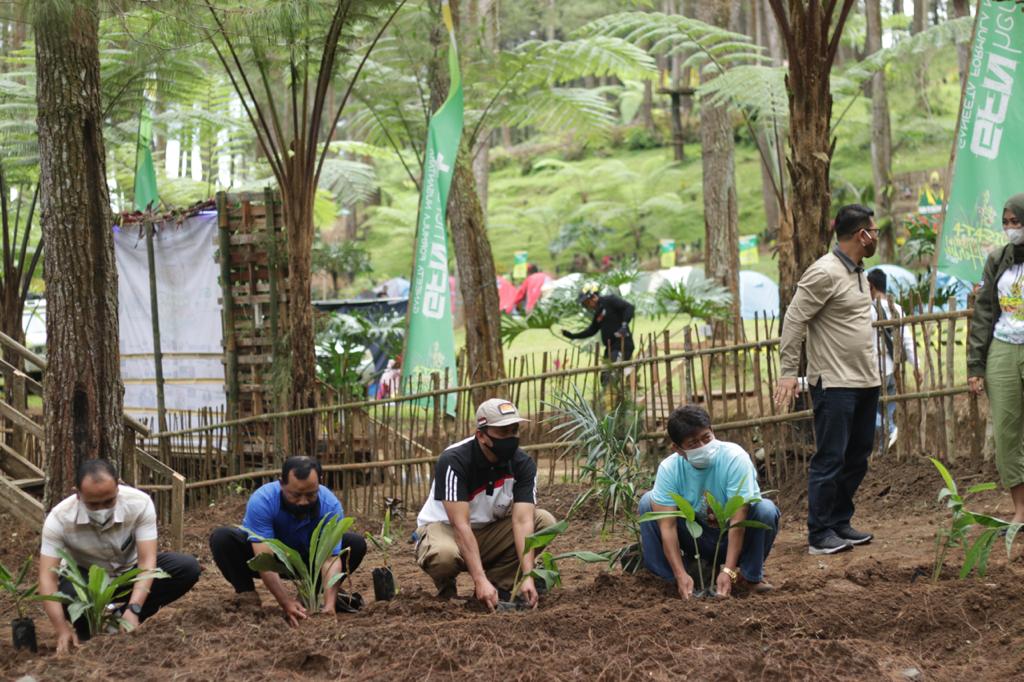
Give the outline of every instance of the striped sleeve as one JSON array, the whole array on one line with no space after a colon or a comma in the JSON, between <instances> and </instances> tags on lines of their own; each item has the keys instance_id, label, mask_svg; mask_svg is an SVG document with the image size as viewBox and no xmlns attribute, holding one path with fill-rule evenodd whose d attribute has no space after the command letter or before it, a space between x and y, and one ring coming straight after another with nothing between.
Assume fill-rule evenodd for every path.
<instances>
[{"instance_id":1,"label":"striped sleeve","mask_svg":"<svg viewBox=\"0 0 1024 682\"><path fill-rule=\"evenodd\" d=\"M536 484L536 478L537 466L533 459L525 452L520 451L513 462L513 470L515 478L515 483L513 489L513 502L535 504L537 503Z\"/></svg>"},{"instance_id":2,"label":"striped sleeve","mask_svg":"<svg viewBox=\"0 0 1024 682\"><path fill-rule=\"evenodd\" d=\"M439 459L435 469L434 499L445 502L469 501L469 493L468 482L465 475L455 458L445 453Z\"/></svg>"}]
</instances>

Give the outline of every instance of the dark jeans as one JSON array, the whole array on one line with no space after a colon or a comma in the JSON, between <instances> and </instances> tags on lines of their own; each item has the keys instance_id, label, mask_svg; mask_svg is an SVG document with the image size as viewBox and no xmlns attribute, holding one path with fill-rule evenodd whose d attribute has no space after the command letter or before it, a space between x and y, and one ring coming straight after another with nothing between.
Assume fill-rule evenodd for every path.
<instances>
[{"instance_id":1,"label":"dark jeans","mask_svg":"<svg viewBox=\"0 0 1024 682\"><path fill-rule=\"evenodd\" d=\"M740 573L750 582L761 582L764 578L763 568L778 531L780 512L771 500L764 499L750 505L747 519L754 521L759 521L769 526L770 530L750 528L745 529L742 548L738 565ZM656 520L640 523L641 550L645 568L667 581L674 581L671 565L665 555L659 524ZM720 529L702 524L703 532L697 540L697 549L683 519L677 519L677 532L680 549L687 560L696 558L696 550L699 549L700 557L710 564L713 560ZM641 499L637 512L640 516L652 510L652 493L648 492ZM718 554L719 564L724 563L728 546L727 535L722 541ZM705 576L705 580L713 580L715 576Z\"/></svg>"},{"instance_id":2,"label":"dark jeans","mask_svg":"<svg viewBox=\"0 0 1024 682\"><path fill-rule=\"evenodd\" d=\"M811 388L813 404L816 451L809 464L808 485L808 542L815 544L838 529L849 525L855 509L853 498L867 471L869 457L873 448L876 418L880 388L834 388L822 389L820 382Z\"/></svg>"},{"instance_id":3,"label":"dark jeans","mask_svg":"<svg viewBox=\"0 0 1024 682\"><path fill-rule=\"evenodd\" d=\"M171 574L169 578L157 579L153 580L150 591L139 616L140 622L144 622L161 608L179 599L195 585L202 571L198 562L193 556L171 552L162 552L157 555L157 567ZM88 639L90 635L86 617L81 617L73 624L80 640ZM61 578L58 587L60 592L72 597L76 595L74 588L68 579ZM130 591L119 603L126 604L130 596ZM88 568L82 566L83 574L87 574ZM68 617L67 607L65 606L65 616Z\"/></svg>"},{"instance_id":4,"label":"dark jeans","mask_svg":"<svg viewBox=\"0 0 1024 682\"><path fill-rule=\"evenodd\" d=\"M237 527L222 527L215 530L211 535L209 542L214 561L221 572L237 593L250 592L255 590L254 579L260 575L248 567L247 563L254 555L252 544L249 540L249 534ZM342 549L350 549L341 555L342 570L349 574L356 570L365 556L367 549L366 540L360 535L353 532L346 532L342 539ZM307 561L309 556L302 554L303 561Z\"/></svg>"}]
</instances>

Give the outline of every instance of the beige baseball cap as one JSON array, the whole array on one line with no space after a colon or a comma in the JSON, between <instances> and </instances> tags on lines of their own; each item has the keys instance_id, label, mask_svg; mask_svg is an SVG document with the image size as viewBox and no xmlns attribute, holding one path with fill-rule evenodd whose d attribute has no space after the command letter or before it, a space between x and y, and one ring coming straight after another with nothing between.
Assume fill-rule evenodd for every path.
<instances>
[{"instance_id":1,"label":"beige baseball cap","mask_svg":"<svg viewBox=\"0 0 1024 682\"><path fill-rule=\"evenodd\" d=\"M494 398L484 402L477 408L476 415L478 428L507 426L511 424L530 421L521 416L515 405L506 399Z\"/></svg>"}]
</instances>

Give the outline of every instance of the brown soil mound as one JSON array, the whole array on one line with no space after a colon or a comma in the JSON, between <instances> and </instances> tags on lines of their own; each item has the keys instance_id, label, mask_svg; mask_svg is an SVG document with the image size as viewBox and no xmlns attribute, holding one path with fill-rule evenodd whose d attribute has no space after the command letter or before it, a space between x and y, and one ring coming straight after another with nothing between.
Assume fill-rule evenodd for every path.
<instances>
[{"instance_id":1,"label":"brown soil mound","mask_svg":"<svg viewBox=\"0 0 1024 682\"><path fill-rule=\"evenodd\" d=\"M790 679L1013 679L1024 667L1018 633L1024 628L1024 597L1019 590L1024 568L996 547L987 578L957 581L952 565L938 584L930 583L934 530L945 512L934 502L940 483L927 461L876 462L859 498L858 525L877 533L875 542L829 558L806 555L799 481L778 492L785 524L768 563L768 577L777 589L768 595L719 600L679 600L672 587L646 574L630 576L598 566L563 561L564 586L543 597L539 609L527 612L489 614L476 606L468 580L460 580L460 597L446 603L434 599L432 586L415 564L411 545L404 543L415 521L410 510L392 557L401 592L393 602L373 603L368 570L380 562L372 552L350 586L372 601L360 614L309 617L296 631L285 627L273 598L261 588L264 607L258 615L231 613L225 608L232 592L211 563L204 539L214 526L240 521L244 500L232 497L189 517L187 548L199 555L205 571L196 589L132 635L98 637L67 657L53 656L53 634L40 611L36 616L42 649L39 655L13 654L6 639L0 651L0 677L9 680L28 673L39 679L137 679L220 680L357 679L361 680L509 678L516 679ZM620 533L601 539L595 531L601 517L586 515L559 540L557 549L601 549L622 545L630 539ZM555 486L541 491L542 505L564 514L580 487ZM986 511L1005 514L1009 508L1006 493L986 493L979 498ZM974 482L991 480L983 466L954 471ZM10 554L36 545L26 541L3 548L6 563Z\"/></svg>"}]
</instances>

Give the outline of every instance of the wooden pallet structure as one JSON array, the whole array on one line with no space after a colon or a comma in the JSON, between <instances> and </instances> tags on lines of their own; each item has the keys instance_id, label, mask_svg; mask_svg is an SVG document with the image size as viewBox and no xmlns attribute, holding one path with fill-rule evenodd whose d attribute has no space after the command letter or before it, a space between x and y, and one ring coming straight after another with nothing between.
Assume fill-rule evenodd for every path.
<instances>
[{"instance_id":1,"label":"wooden pallet structure","mask_svg":"<svg viewBox=\"0 0 1024 682\"><path fill-rule=\"evenodd\" d=\"M288 261L282 202L276 193L268 189L262 193L216 194L219 225L218 258L220 265L227 417L228 421L273 412L280 408L272 391L272 375L275 341L279 339L279 329L286 329L288 316ZM274 432L274 425L268 421L245 425L231 443L233 474L252 468L272 466L283 434Z\"/></svg>"}]
</instances>

